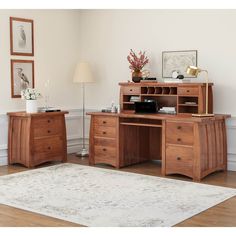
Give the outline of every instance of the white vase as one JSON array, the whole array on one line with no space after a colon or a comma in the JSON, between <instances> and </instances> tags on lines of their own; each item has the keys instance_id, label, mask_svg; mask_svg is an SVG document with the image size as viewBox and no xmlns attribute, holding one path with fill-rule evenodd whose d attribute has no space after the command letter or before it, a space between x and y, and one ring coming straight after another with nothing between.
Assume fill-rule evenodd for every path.
<instances>
[{"instance_id":1,"label":"white vase","mask_svg":"<svg viewBox=\"0 0 236 236\"><path fill-rule=\"evenodd\" d=\"M37 100L26 100L26 113L37 113Z\"/></svg>"}]
</instances>

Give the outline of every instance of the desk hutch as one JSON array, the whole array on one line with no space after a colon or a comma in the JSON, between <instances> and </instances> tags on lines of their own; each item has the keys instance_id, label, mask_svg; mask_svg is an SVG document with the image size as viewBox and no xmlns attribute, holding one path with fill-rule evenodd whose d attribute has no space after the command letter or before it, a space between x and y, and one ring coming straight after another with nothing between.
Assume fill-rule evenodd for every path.
<instances>
[{"instance_id":1,"label":"desk hutch","mask_svg":"<svg viewBox=\"0 0 236 236\"><path fill-rule=\"evenodd\" d=\"M213 172L227 169L227 149L225 119L230 115L216 115L213 117L192 117L191 113L201 113L205 111L205 83L181 83L177 84L157 83L145 83L120 83L120 99L121 113L105 113L99 112L87 113L91 115L90 138L90 154L89 161L91 165L99 163L109 164L117 168L139 163L150 160L162 160L162 175L175 174L181 174L190 177L195 181L199 181L204 177ZM157 114L140 114L134 113L134 103L129 100L134 95L139 96L142 102L146 98L154 98L157 102L159 106L175 106L177 111L177 115ZM213 84L209 85L209 112L213 112L213 97L212 88Z\"/></svg>"}]
</instances>

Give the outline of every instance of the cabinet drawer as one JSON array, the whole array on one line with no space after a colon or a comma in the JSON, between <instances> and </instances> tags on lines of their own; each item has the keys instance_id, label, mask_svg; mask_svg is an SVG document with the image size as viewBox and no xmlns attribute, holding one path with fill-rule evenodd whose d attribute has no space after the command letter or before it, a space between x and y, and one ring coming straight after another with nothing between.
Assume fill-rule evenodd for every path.
<instances>
[{"instance_id":1,"label":"cabinet drawer","mask_svg":"<svg viewBox=\"0 0 236 236\"><path fill-rule=\"evenodd\" d=\"M33 118L33 127L34 127L33 131L34 137L41 137L45 136L54 135L60 134L63 129L62 124L62 118L60 117L50 117L46 118Z\"/></svg>"},{"instance_id":2,"label":"cabinet drawer","mask_svg":"<svg viewBox=\"0 0 236 236\"><path fill-rule=\"evenodd\" d=\"M188 175L186 176L192 177L193 173L193 157L194 153L193 152L193 148L189 147L182 147L171 145L167 145L166 150L166 174L169 174L174 173Z\"/></svg>"},{"instance_id":3,"label":"cabinet drawer","mask_svg":"<svg viewBox=\"0 0 236 236\"><path fill-rule=\"evenodd\" d=\"M123 87L123 94L131 94L132 95L141 94L141 87L131 86L125 86L127 87Z\"/></svg>"},{"instance_id":4,"label":"cabinet drawer","mask_svg":"<svg viewBox=\"0 0 236 236\"><path fill-rule=\"evenodd\" d=\"M95 144L94 149L94 159L95 163L101 163L110 164L114 166L116 166L117 160L117 149L115 147L101 146L96 146Z\"/></svg>"},{"instance_id":5,"label":"cabinet drawer","mask_svg":"<svg viewBox=\"0 0 236 236\"><path fill-rule=\"evenodd\" d=\"M94 128L94 135L96 136L103 137L112 138L116 138L117 131L116 127L99 126L97 126L95 125Z\"/></svg>"},{"instance_id":6,"label":"cabinet drawer","mask_svg":"<svg viewBox=\"0 0 236 236\"><path fill-rule=\"evenodd\" d=\"M112 147L113 147L113 148L117 146L117 141L116 139L108 138L110 139L104 138L94 138L94 145L97 146Z\"/></svg>"},{"instance_id":7,"label":"cabinet drawer","mask_svg":"<svg viewBox=\"0 0 236 236\"><path fill-rule=\"evenodd\" d=\"M109 126L113 127L116 126L117 122L117 118L115 117L100 116L96 116L95 118L94 116L94 126L108 126L111 127Z\"/></svg>"},{"instance_id":8,"label":"cabinet drawer","mask_svg":"<svg viewBox=\"0 0 236 236\"><path fill-rule=\"evenodd\" d=\"M36 139L34 141L34 147L33 149L34 157L38 158L47 156L62 155L64 154L63 150L63 141L61 137L59 136L57 137L52 137L48 138Z\"/></svg>"},{"instance_id":9,"label":"cabinet drawer","mask_svg":"<svg viewBox=\"0 0 236 236\"><path fill-rule=\"evenodd\" d=\"M198 96L199 94L199 88L197 87L178 87L178 95L193 95Z\"/></svg>"},{"instance_id":10,"label":"cabinet drawer","mask_svg":"<svg viewBox=\"0 0 236 236\"><path fill-rule=\"evenodd\" d=\"M193 145L194 141L194 136L193 125L192 123L182 122L181 123L177 122L166 122L166 143L179 144L189 145Z\"/></svg>"}]
</instances>

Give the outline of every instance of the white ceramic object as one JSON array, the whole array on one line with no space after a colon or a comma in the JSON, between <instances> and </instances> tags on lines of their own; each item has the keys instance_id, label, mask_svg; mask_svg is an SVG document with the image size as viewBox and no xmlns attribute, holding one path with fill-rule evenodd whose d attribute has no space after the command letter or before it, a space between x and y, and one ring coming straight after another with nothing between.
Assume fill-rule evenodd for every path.
<instances>
[{"instance_id":1,"label":"white ceramic object","mask_svg":"<svg viewBox=\"0 0 236 236\"><path fill-rule=\"evenodd\" d=\"M37 109L38 111L37 106L37 100L26 100L26 113L37 113Z\"/></svg>"}]
</instances>

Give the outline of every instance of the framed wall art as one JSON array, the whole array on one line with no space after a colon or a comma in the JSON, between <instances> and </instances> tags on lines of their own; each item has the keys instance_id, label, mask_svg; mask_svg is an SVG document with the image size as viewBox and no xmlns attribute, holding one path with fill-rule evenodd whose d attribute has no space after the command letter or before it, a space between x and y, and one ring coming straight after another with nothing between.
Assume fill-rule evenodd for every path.
<instances>
[{"instance_id":1,"label":"framed wall art","mask_svg":"<svg viewBox=\"0 0 236 236\"><path fill-rule=\"evenodd\" d=\"M33 20L20 18L10 17L10 47L11 55L32 56L34 56L34 33Z\"/></svg>"},{"instance_id":2,"label":"framed wall art","mask_svg":"<svg viewBox=\"0 0 236 236\"><path fill-rule=\"evenodd\" d=\"M27 88L34 88L34 61L30 60L11 60L11 97L14 98L20 98L21 96L21 91Z\"/></svg>"},{"instance_id":3,"label":"framed wall art","mask_svg":"<svg viewBox=\"0 0 236 236\"><path fill-rule=\"evenodd\" d=\"M193 66L197 66L197 50L186 50L184 51L163 51L162 54L162 77L165 78L172 78L172 73L175 71L179 74L183 75L186 78L193 78L185 73L188 66L192 65Z\"/></svg>"}]
</instances>

